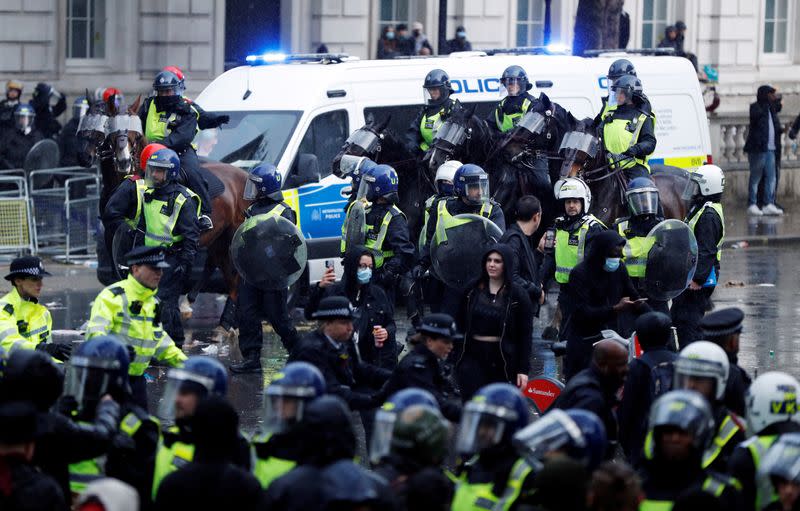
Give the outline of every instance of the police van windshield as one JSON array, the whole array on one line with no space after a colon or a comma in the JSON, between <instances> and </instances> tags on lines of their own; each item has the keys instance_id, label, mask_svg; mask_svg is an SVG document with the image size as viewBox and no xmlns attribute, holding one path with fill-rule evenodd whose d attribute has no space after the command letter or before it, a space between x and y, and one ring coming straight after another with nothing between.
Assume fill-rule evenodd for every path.
<instances>
[{"instance_id":1,"label":"police van windshield","mask_svg":"<svg viewBox=\"0 0 800 511\"><path fill-rule=\"evenodd\" d=\"M258 112L213 112L218 115L229 115L231 120L220 128L202 130L195 138L198 156L234 165L247 170L264 161L277 165L293 133L302 114L302 111L260 111Z\"/></svg>"}]
</instances>

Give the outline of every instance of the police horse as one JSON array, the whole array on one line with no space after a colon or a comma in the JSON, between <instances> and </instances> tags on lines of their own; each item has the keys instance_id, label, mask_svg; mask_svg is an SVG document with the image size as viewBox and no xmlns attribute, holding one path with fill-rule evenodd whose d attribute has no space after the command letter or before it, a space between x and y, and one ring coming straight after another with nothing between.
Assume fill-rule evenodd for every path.
<instances>
[{"instance_id":1,"label":"police horse","mask_svg":"<svg viewBox=\"0 0 800 511\"><path fill-rule=\"evenodd\" d=\"M112 101L95 103L79 125L78 136L81 144L80 163L87 168L99 157L102 179L102 187L99 205L101 215L110 196L123 180L139 173L139 156L146 143L143 134L140 120L137 114L141 99L141 95L128 109L117 109ZM250 203L242 198L247 176L246 172L237 167L219 162L201 161L205 179L209 182L210 194L213 200L213 229L203 233L200 238L200 247L207 247L207 255L201 280L190 290L190 299L196 296L203 284L207 282L216 268L220 270L224 280L225 289L220 291L227 292L228 298L219 323L227 331L235 325L235 303L238 278L229 255L229 247L235 231L244 220L243 213Z\"/></svg>"}]
</instances>

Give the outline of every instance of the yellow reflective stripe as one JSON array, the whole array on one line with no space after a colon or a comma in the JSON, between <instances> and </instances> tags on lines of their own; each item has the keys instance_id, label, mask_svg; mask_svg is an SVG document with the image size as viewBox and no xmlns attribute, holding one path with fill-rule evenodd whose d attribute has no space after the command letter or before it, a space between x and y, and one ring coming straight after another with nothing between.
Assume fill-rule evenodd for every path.
<instances>
[{"instance_id":1,"label":"yellow reflective stripe","mask_svg":"<svg viewBox=\"0 0 800 511\"><path fill-rule=\"evenodd\" d=\"M514 128L522 117L528 110L531 104L530 100L526 98L523 100L520 111L512 114L506 114L502 113L503 108L506 98L504 98L495 110L495 118L496 124L499 130L504 133ZM501 122L500 115L504 115Z\"/></svg>"},{"instance_id":2,"label":"yellow reflective stripe","mask_svg":"<svg viewBox=\"0 0 800 511\"><path fill-rule=\"evenodd\" d=\"M672 511L674 504L672 501L666 501L652 500L646 499L641 502L639 507L639 511Z\"/></svg>"},{"instance_id":3,"label":"yellow reflective stripe","mask_svg":"<svg viewBox=\"0 0 800 511\"><path fill-rule=\"evenodd\" d=\"M569 282L569 274L573 268L583 260L585 253L586 237L591 226L598 224L604 227L605 226L591 214L584 217L580 225L576 230L568 231L561 229L556 230L555 256L556 268L555 279L561 284L565 284ZM570 240L577 235L577 245L571 245Z\"/></svg>"},{"instance_id":4,"label":"yellow reflective stripe","mask_svg":"<svg viewBox=\"0 0 800 511\"><path fill-rule=\"evenodd\" d=\"M119 427L121 431L127 434L128 436L133 437L141 426L143 422L134 414L129 412L123 419L120 423Z\"/></svg>"},{"instance_id":5,"label":"yellow reflective stripe","mask_svg":"<svg viewBox=\"0 0 800 511\"><path fill-rule=\"evenodd\" d=\"M720 219L722 227L722 234L717 244L717 260L721 261L722 246L725 236L725 225L723 208L721 204L708 201L702 206L704 207L698 209L694 215L687 222L690 228L694 233L695 227L700 218L707 208L710 208L716 212Z\"/></svg>"},{"instance_id":6,"label":"yellow reflective stripe","mask_svg":"<svg viewBox=\"0 0 800 511\"><path fill-rule=\"evenodd\" d=\"M18 334L18 329L13 327L7 329L0 332L0 338L4 338L11 335L15 335Z\"/></svg>"},{"instance_id":7,"label":"yellow reflective stripe","mask_svg":"<svg viewBox=\"0 0 800 511\"><path fill-rule=\"evenodd\" d=\"M523 459L519 459L512 468L506 487L502 496L492 508L496 511L507 511L514 503L520 495L523 483L525 479L532 470L532 469Z\"/></svg>"},{"instance_id":8,"label":"yellow reflective stripe","mask_svg":"<svg viewBox=\"0 0 800 511\"><path fill-rule=\"evenodd\" d=\"M713 445L704 452L703 459L702 468L706 469L711 466L726 445L740 429L738 425L731 419L730 415L726 415L722 423L719 428L717 433L713 440Z\"/></svg>"},{"instance_id":9,"label":"yellow reflective stripe","mask_svg":"<svg viewBox=\"0 0 800 511\"><path fill-rule=\"evenodd\" d=\"M170 216L164 219L164 215L160 212L163 206L167 205L167 202L159 200L153 200L144 206L144 213L146 226L145 239L145 245L150 246L156 246L160 244L170 244L178 242L184 239L182 235L175 236L173 232L178 220L181 210L187 199L184 194L180 193L176 196Z\"/></svg>"}]
</instances>

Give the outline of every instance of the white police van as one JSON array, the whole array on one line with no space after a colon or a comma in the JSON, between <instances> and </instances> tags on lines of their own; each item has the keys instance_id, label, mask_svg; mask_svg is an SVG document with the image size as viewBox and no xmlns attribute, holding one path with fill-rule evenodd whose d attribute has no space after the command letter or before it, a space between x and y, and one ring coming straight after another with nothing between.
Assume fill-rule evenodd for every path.
<instances>
[{"instance_id":1,"label":"white police van","mask_svg":"<svg viewBox=\"0 0 800 511\"><path fill-rule=\"evenodd\" d=\"M297 211L299 226L309 242L310 278L317 281L323 270L323 260L336 257L350 183L331 174L331 162L351 132L364 125L369 116L381 122L391 115L390 129L401 138L423 103L422 83L426 74L437 67L448 72L457 99L465 104L477 104L476 114L487 116L499 99L499 78L506 67L515 64L523 66L534 86L532 94L544 93L580 118L595 117L607 92L606 75L610 63L623 56L633 62L657 117L656 136L659 142L650 162L692 168L711 161L709 130L700 85L689 61L678 57L611 54L589 59L564 55L499 54L489 55L483 52L464 52L442 57L389 60L360 60L340 55L314 56L288 56L276 54L248 57L249 65L238 67L218 76L195 100L206 110L230 115L231 121L218 132L201 134L199 154L248 169L263 161L274 163L284 176L286 201Z\"/></svg>"}]
</instances>

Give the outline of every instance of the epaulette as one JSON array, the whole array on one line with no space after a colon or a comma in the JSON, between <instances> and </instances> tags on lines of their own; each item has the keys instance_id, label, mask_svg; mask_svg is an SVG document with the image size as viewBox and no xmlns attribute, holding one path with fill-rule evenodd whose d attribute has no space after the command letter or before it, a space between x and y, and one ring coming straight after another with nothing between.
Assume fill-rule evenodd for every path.
<instances>
[{"instance_id":1,"label":"epaulette","mask_svg":"<svg viewBox=\"0 0 800 511\"><path fill-rule=\"evenodd\" d=\"M3 306L3 310L7 313L12 316L14 315L14 308L12 304L8 303Z\"/></svg>"},{"instance_id":2,"label":"epaulette","mask_svg":"<svg viewBox=\"0 0 800 511\"><path fill-rule=\"evenodd\" d=\"M114 286L109 288L109 291L115 296L119 296L125 293L125 291L123 287L119 286Z\"/></svg>"}]
</instances>

